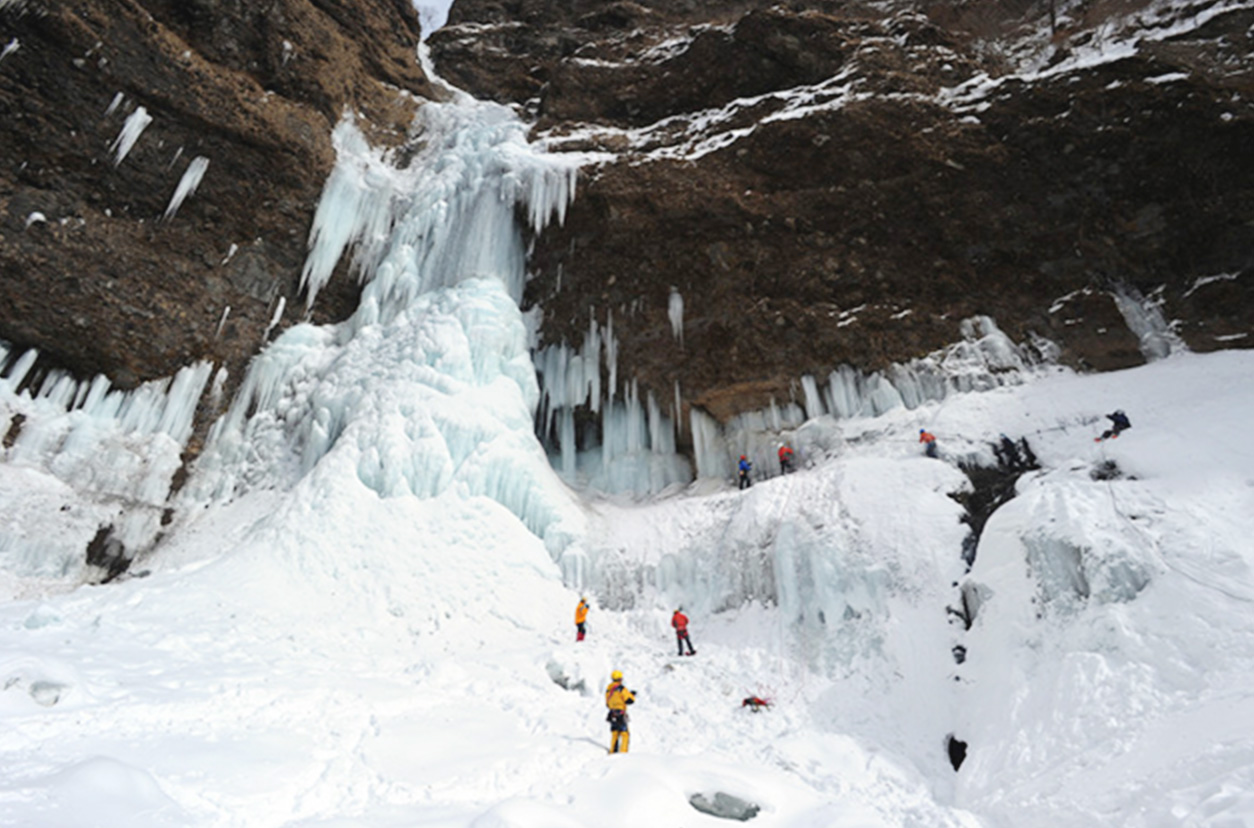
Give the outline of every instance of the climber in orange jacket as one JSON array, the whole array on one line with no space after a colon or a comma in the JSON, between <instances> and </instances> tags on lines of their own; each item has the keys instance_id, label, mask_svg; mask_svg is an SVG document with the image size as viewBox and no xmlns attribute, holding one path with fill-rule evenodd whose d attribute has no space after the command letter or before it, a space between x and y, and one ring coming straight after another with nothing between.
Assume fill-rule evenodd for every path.
<instances>
[{"instance_id":1,"label":"climber in orange jacket","mask_svg":"<svg viewBox=\"0 0 1254 828\"><path fill-rule=\"evenodd\" d=\"M589 605L585 597L581 597L575 613L575 621L577 629L577 642L584 640L586 633L586 622L589 610Z\"/></svg>"},{"instance_id":2,"label":"climber in orange jacket","mask_svg":"<svg viewBox=\"0 0 1254 828\"><path fill-rule=\"evenodd\" d=\"M614 670L611 675L611 681L605 692L605 699L608 710L607 719L611 728L611 745L608 753L627 752L630 740L627 707L635 702L635 694L624 686L622 671Z\"/></svg>"},{"instance_id":3,"label":"climber in orange jacket","mask_svg":"<svg viewBox=\"0 0 1254 828\"><path fill-rule=\"evenodd\" d=\"M696 655L692 645L687 628L689 620L682 612L682 608L676 609L672 617L672 625L676 631L678 648L678 655L684 656L684 645L687 644L688 650L687 655Z\"/></svg>"},{"instance_id":4,"label":"climber in orange jacket","mask_svg":"<svg viewBox=\"0 0 1254 828\"><path fill-rule=\"evenodd\" d=\"M937 458L937 450L936 437L925 429L920 429L919 434L919 442L924 443L926 447L925 452L928 457Z\"/></svg>"}]
</instances>

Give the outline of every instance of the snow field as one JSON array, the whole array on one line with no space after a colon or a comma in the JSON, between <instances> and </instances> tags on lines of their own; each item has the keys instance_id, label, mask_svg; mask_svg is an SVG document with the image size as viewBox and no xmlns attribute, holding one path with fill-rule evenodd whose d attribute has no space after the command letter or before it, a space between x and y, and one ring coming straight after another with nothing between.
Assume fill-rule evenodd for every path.
<instances>
[{"instance_id":1,"label":"snow field","mask_svg":"<svg viewBox=\"0 0 1254 828\"><path fill-rule=\"evenodd\" d=\"M98 812L128 825L717 825L687 805L688 795L722 791L759 804L759 825L1223 825L1248 818L1252 760L1248 554L1241 522L1251 495L1248 451L1235 439L1247 401L1234 381L1251 367L1245 354L1178 357L1124 374L1080 378L1063 373L1017 388L955 398L931 409L842 424L841 454L788 477L761 481L749 490L657 499L642 505L589 501L590 639L573 644L575 592L564 588L547 548L504 508L483 497L381 498L335 460L288 491L263 491L205 510L145 564L150 575L0 606L0 715L4 715L0 824L84 825ZM1036 452L1058 465L1020 480L1020 495L989 520L970 579L986 594L969 633L945 620L963 531L949 494L963 479L947 462L924 459L906 437L924 417L947 449L968 452L1019 416ZM1061 539L1131 560L1151 573L1139 592L1077 595L1029 570L1022 540L1052 525ZM758 550L779 573L794 572L797 597L727 604L743 583L718 568L744 562L734 551ZM629 756L609 757L601 691L613 668L638 692ZM594 563L603 548L631 552L643 586L624 610L601 605ZM1115 404L1128 410L1134 428L1113 443L1092 443L1100 424L1074 425ZM697 657L677 659L668 619L677 601L692 618ZM1087 474L1104 456L1147 476L1097 482ZM969 758L957 775L947 767L943 739L950 732L970 743ZM738 706L749 693L772 697L775 709L755 715ZM1127 521L1143 523L1149 549L1127 543ZM1199 454L1225 464L1202 476L1192 462ZM959 640L969 648L966 664L954 665L948 649ZM584 682L585 692L558 687L553 672ZM1121 512L1101 511L1113 487ZM1200 410L1212 429L1191 428Z\"/></svg>"},{"instance_id":2,"label":"snow field","mask_svg":"<svg viewBox=\"0 0 1254 828\"><path fill-rule=\"evenodd\" d=\"M1176 356L1130 372L1080 377L1060 369L1021 371L1016 387L985 380L988 366L1027 368L1010 342L982 323L942 367L915 365L909 410L900 390L843 374L806 387L808 421L796 431L805 470L737 492L714 478L638 501L582 497L562 485L532 433L539 396L526 321L515 305L526 277L519 208L537 231L572 198L577 159L546 159L525 144L525 128L507 109L461 98L423 107L425 147L406 172L366 145L349 121L335 131L339 160L316 216L305 277L310 302L345 255L366 283L359 311L340 327L288 329L257 360L180 496L178 515L123 581L86 587L79 553L94 527L121 513L113 465L142 470L136 538L152 538L189 417L213 366L196 366L145 401L107 394L107 384L54 383L56 406L0 382L0 415L28 417L0 472L0 589L0 826L471 826L495 828L725 824L690 807L689 796L728 793L759 805L758 826L1225 826L1254 822L1254 640L1250 628L1254 448L1241 440L1254 360L1247 352ZM988 521L969 574L962 563L962 463L993 463L991 440L1027 435L1042 465ZM602 691L613 668L638 692L630 755L609 757ZM668 619L678 604L690 614L697 657L677 658ZM1123 407L1134 427L1117 440L1094 444L1105 412ZM573 643L576 588L594 599L590 640ZM618 437L662 423L640 407L615 428ZM945 751L949 733L971 746L956 774ZM739 706L749 693L772 697L776 707L755 716ZM919 427L939 436L941 460L921 457ZM975 616L969 631L948 611L965 597ZM949 373L979 393L938 393ZM81 476L101 481L89 498L69 484Z\"/></svg>"}]
</instances>

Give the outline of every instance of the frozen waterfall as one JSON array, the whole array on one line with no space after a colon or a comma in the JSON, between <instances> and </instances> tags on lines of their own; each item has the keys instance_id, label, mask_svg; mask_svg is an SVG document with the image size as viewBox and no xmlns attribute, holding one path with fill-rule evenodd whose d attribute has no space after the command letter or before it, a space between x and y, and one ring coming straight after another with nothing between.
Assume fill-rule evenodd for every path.
<instances>
[{"instance_id":1,"label":"frozen waterfall","mask_svg":"<svg viewBox=\"0 0 1254 828\"><path fill-rule=\"evenodd\" d=\"M206 361L182 369L174 377L145 383L131 390L115 389L104 375L82 382L64 371L41 368L37 350L14 351L0 342L0 425L5 463L30 473L24 484L0 493L0 557L7 571L21 575L74 582L86 578L83 549L104 530L127 559L150 545L159 532L175 474L181 465L181 454L191 434L194 414L214 366ZM43 531L37 516L65 525L61 532Z\"/></svg>"},{"instance_id":2,"label":"frozen waterfall","mask_svg":"<svg viewBox=\"0 0 1254 828\"><path fill-rule=\"evenodd\" d=\"M524 212L533 233L555 218L560 220L574 192L579 157L544 155L525 142L526 127L507 108L459 96L453 103L426 103L415 126L413 156L403 167L391 153L371 148L350 118L334 131L338 162L327 182L314 220L303 278L311 304L343 257L365 287L353 317L336 326L297 325L284 332L255 359L228 413L216 424L186 495L193 500L224 499L256 488L291 488L314 478L336 487L344 477L385 497L413 495L429 499L450 491L463 498L484 496L506 507L556 552L563 547L578 513L534 436L533 417L539 398L527 329L517 303L525 278L524 232L516 213Z\"/></svg>"}]
</instances>

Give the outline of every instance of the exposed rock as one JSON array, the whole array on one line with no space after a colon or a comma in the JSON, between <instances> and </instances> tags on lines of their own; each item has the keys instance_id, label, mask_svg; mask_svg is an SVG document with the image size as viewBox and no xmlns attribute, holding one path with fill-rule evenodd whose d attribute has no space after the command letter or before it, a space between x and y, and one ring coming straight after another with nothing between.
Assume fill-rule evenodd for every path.
<instances>
[{"instance_id":1,"label":"exposed rock","mask_svg":"<svg viewBox=\"0 0 1254 828\"><path fill-rule=\"evenodd\" d=\"M257 4L234 0L83 0L72 4L31 1L0 5L0 42L18 45L0 61L0 145L5 146L0 184L0 339L39 350L48 362L85 378L102 372L124 388L206 358L228 367L235 382L262 342L281 296L288 300L279 329L304 315L298 284L312 213L334 156L329 133L344 111L354 111L378 141L404 136L416 103L399 92L430 93L416 58L419 24L408 0L286 0ZM357 288L342 279L320 296L314 319L337 319L352 309ZM194 158L209 163L198 188L167 218L172 196ZM125 156L124 127L141 128Z\"/></svg>"},{"instance_id":2,"label":"exposed rock","mask_svg":"<svg viewBox=\"0 0 1254 828\"><path fill-rule=\"evenodd\" d=\"M796 378L847 363L868 371L923 355L955 340L960 319L986 313L1017 340L1037 334L1060 344L1065 362L1104 371L1142 363L1141 341L1120 313L1116 295L1149 296L1186 344L1198 350L1254 344L1254 45L1249 8L1216 13L1203 27L1155 41L1162 19L1141 21L1152 35L1121 59L1067 62L1074 51L1094 50L1097 24L1110 24L1114 10L1097 4L1082 17L1056 20L1052 41L1045 21L1013 20L994 3L931 5L927 16L857 8L718 9L677 2L566 5L458 0L450 25L430 39L440 70L480 95L513 102L536 118L536 134L558 148L606 153L605 161L587 168L566 222L538 239L527 300L543 308L542 339L578 343L592 317L604 325L612 311L620 371L666 401L678 382L685 400L723 418L793 395ZM673 333L667 305L673 288L685 298L682 342ZM1115 27L1130 45L1134 17L1120 16ZM1048 63L1056 68L1015 76L1015 67Z\"/></svg>"},{"instance_id":3,"label":"exposed rock","mask_svg":"<svg viewBox=\"0 0 1254 828\"><path fill-rule=\"evenodd\" d=\"M748 821L757 815L760 811L760 806L726 793L716 791L711 798L699 792L691 796L689 801L693 808L703 813L720 818L741 821Z\"/></svg>"}]
</instances>

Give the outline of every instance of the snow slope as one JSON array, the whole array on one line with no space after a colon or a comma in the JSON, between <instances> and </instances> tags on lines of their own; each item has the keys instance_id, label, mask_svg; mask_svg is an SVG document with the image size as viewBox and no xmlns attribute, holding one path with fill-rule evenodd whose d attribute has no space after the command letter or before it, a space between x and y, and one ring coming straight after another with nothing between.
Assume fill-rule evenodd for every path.
<instances>
[{"instance_id":1,"label":"snow slope","mask_svg":"<svg viewBox=\"0 0 1254 828\"><path fill-rule=\"evenodd\" d=\"M646 504L589 503L589 549L615 549L643 583L627 609L622 588L589 575L594 608L589 641L572 642L575 600L541 542L504 508L481 497L382 497L350 475L312 479L287 492L258 492L205 511L149 563L149 575L0 605L1 825L465 826L720 825L690 807L688 796L724 792L761 805L758 825L1242 825L1254 816L1254 709L1249 536L1254 466L1237 430L1250 401L1251 354L1184 355L1121 374L1081 377L1059 372L1020 387L954 397L941 406L840 424L844 447L790 477L759 482L749 491L688 492ZM957 507L946 494L965 484L951 464L922 458L911 438L919 421L939 435L944 451L973 451L999 430L1028 436L1046 468L1021 478L1018 495L989 520L969 580L984 596L970 632L945 620L961 570ZM600 689L616 667L638 693L630 755L608 757ZM748 547L772 561L778 600L729 606ZM676 602L692 617L697 657L676 659L666 622ZM1116 441L1094 445L1092 414L1118 406L1128 411L1134 426ZM945 762L943 737L950 732L969 742L970 756L957 774ZM1063 564L1067 542L1077 547L1088 596ZM755 716L738 705L750 693L772 697L775 708ZM1102 460L1114 460L1125 476L1101 482L1089 474ZM954 664L948 648L960 640L969 648L965 664ZM811 577L781 578L809 555Z\"/></svg>"}]
</instances>

